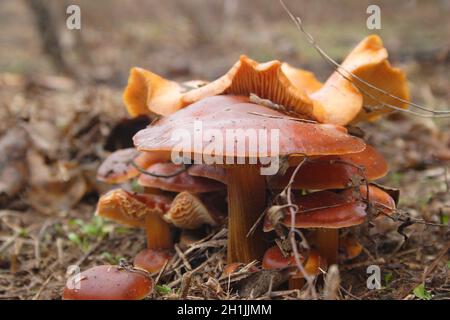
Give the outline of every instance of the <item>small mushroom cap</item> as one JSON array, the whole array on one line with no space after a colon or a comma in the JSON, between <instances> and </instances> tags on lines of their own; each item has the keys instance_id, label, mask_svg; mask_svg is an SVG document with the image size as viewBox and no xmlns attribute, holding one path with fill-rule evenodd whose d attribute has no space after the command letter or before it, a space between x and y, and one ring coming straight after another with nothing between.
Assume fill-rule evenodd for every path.
<instances>
[{"instance_id":1,"label":"small mushroom cap","mask_svg":"<svg viewBox=\"0 0 450 320\"><path fill-rule=\"evenodd\" d=\"M117 184L122 183L139 175L139 171L130 163L133 162L139 167L144 169L154 163L164 161L168 161L170 157L169 153L157 152L140 152L133 148L129 148L123 149L114 152L105 159L99 168L97 174L97 179L111 184Z\"/></svg>"},{"instance_id":2,"label":"small mushroom cap","mask_svg":"<svg viewBox=\"0 0 450 320\"><path fill-rule=\"evenodd\" d=\"M388 171L388 165L384 158L374 147L367 145L365 150L358 153L348 154L337 156L325 156L312 159L302 164L295 177L294 183L292 185L292 189L309 189L318 190L347 188L352 181L353 177L358 176L365 178L369 181L375 180L385 176ZM282 177L274 177L270 184L274 188L284 188L289 182L295 168L291 166ZM356 166L363 168L362 172Z\"/></svg>"},{"instance_id":3,"label":"small mushroom cap","mask_svg":"<svg viewBox=\"0 0 450 320\"><path fill-rule=\"evenodd\" d=\"M133 261L133 265L137 268L145 270L150 273L159 272L163 268L167 261L168 261L174 256L171 252L167 250L146 249L139 252L135 257Z\"/></svg>"},{"instance_id":4,"label":"small mushroom cap","mask_svg":"<svg viewBox=\"0 0 450 320\"><path fill-rule=\"evenodd\" d=\"M140 174L138 181L139 184L145 187L150 187L173 192L189 191L195 193L213 192L227 189L225 185L217 181L201 177L197 177L191 176L188 172L190 171L184 171L174 176L165 178L166 177L158 177L145 174ZM182 166L169 162L157 163L148 167L146 171L153 174L166 176L182 171Z\"/></svg>"},{"instance_id":5,"label":"small mushroom cap","mask_svg":"<svg viewBox=\"0 0 450 320\"><path fill-rule=\"evenodd\" d=\"M375 185L371 185L367 186L363 185L359 187L359 190L349 189L343 191L342 195L350 199L360 198L367 202L367 193L369 196L369 202L376 208L377 212L383 215L391 215L395 211L396 207L395 201L390 194Z\"/></svg>"},{"instance_id":6,"label":"small mushroom cap","mask_svg":"<svg viewBox=\"0 0 450 320\"><path fill-rule=\"evenodd\" d=\"M182 229L195 229L205 224L214 226L218 224L220 216L216 209L210 204L204 202L194 195L188 192L181 192L175 197L169 210L163 217L164 220Z\"/></svg>"},{"instance_id":7,"label":"small mushroom cap","mask_svg":"<svg viewBox=\"0 0 450 320\"><path fill-rule=\"evenodd\" d=\"M344 259L353 259L359 256L362 252L363 248L361 244L357 239L355 236L347 235L345 236L340 238L339 241L339 247L341 252L342 252Z\"/></svg>"},{"instance_id":8,"label":"small mushroom cap","mask_svg":"<svg viewBox=\"0 0 450 320\"><path fill-rule=\"evenodd\" d=\"M345 190L341 193L337 193L326 190L312 193L297 198L294 203L300 208L295 217L295 228L342 228L362 224L367 216L367 206L366 202L367 196L367 190L366 186L360 186L358 190L350 189ZM377 209L377 213L383 213L374 216L374 218L392 214L395 209L395 202L386 192L372 185L369 185L369 202ZM273 231L273 226L269 216L266 215L264 223L264 232ZM291 226L291 215L286 213L281 223L286 226Z\"/></svg>"},{"instance_id":9,"label":"small mushroom cap","mask_svg":"<svg viewBox=\"0 0 450 320\"><path fill-rule=\"evenodd\" d=\"M140 131L134 136L134 142L139 150L148 151L183 151L187 157L196 154L211 156L213 160L222 157L256 158L271 155L291 155L295 154L314 155L335 155L360 152L365 149L365 144L361 139L348 135L344 127L326 124L311 123L295 118L288 117L281 113L259 105L247 102L248 98L233 96L215 96L204 99L158 121L147 128ZM234 135L231 142L226 139L230 140L230 132L240 132L238 130L246 130L251 127L255 133L259 130L266 130L269 136L273 130L279 130L279 143L275 149L272 143L267 143L265 150L256 143L250 143L248 136ZM178 140L173 138L172 134L181 132L189 134L193 137L196 131L195 122L201 120L203 132L213 132L219 130L223 139L217 143L203 140L201 148L192 145L191 139ZM242 143L249 147L240 148ZM268 137L268 141L273 140Z\"/></svg>"},{"instance_id":10,"label":"small mushroom cap","mask_svg":"<svg viewBox=\"0 0 450 320\"><path fill-rule=\"evenodd\" d=\"M125 225L133 227L144 227L145 223L145 216L154 214L163 216L162 215L169 210L172 200L169 198L164 196L151 194L135 194L122 189L111 190L100 198L97 205L96 215L108 218Z\"/></svg>"},{"instance_id":11,"label":"small mushroom cap","mask_svg":"<svg viewBox=\"0 0 450 320\"><path fill-rule=\"evenodd\" d=\"M152 290L153 286L153 282L145 272L137 270L128 270L112 265L100 265L87 270L78 275L73 276L68 280L62 296L63 300L140 300L146 297Z\"/></svg>"},{"instance_id":12,"label":"small mushroom cap","mask_svg":"<svg viewBox=\"0 0 450 320\"><path fill-rule=\"evenodd\" d=\"M297 267L294 255L290 254L285 257L282 252L278 246L273 246L266 251L263 258L262 265L263 269L280 269L291 268L296 271L295 278L303 278L304 276ZM327 270L327 265L326 260L322 257L319 254L316 250L310 250L307 255L306 262L305 261L305 257L302 255L299 256L305 270L306 274L312 276L320 274L322 270Z\"/></svg>"}]
</instances>

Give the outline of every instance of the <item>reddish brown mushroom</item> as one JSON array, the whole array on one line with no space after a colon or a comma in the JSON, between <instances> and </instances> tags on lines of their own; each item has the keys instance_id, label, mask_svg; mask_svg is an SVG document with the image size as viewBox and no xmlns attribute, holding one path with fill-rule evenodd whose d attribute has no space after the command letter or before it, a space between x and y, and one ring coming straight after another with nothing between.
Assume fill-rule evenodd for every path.
<instances>
[{"instance_id":1,"label":"reddish brown mushroom","mask_svg":"<svg viewBox=\"0 0 450 320\"><path fill-rule=\"evenodd\" d=\"M355 236L351 235L346 235L344 236L339 238L339 249L342 255L343 259L349 260L358 257L361 253L363 249L362 245L361 244Z\"/></svg>"},{"instance_id":2,"label":"reddish brown mushroom","mask_svg":"<svg viewBox=\"0 0 450 320\"><path fill-rule=\"evenodd\" d=\"M150 166L145 170L150 174L140 174L138 182L142 186L174 192L179 192L188 191L194 193L201 193L218 191L227 189L225 185L217 181L205 178L200 176L194 176L190 175L188 170L184 171L182 166L170 162L156 163ZM198 175L202 174L202 172L197 171ZM204 169L203 173L208 173Z\"/></svg>"},{"instance_id":3,"label":"reddish brown mushroom","mask_svg":"<svg viewBox=\"0 0 450 320\"><path fill-rule=\"evenodd\" d=\"M363 223L368 215L367 211L368 203L376 209L379 214L373 218L381 216L392 214L395 209L395 202L386 192L370 184L369 189L369 199L367 202L367 187L361 186L356 193L353 189L346 190L341 193L337 193L329 191L321 191L298 197L295 202L299 209L298 213L295 216L295 228L317 228L314 234L314 244L317 248L322 256L326 258L329 264L333 264L337 262L338 258L338 246L339 236L338 229L358 225ZM273 223L270 217L266 215L264 226L266 232L273 230ZM291 214L286 214L280 223L288 227L292 226Z\"/></svg>"},{"instance_id":4,"label":"reddish brown mushroom","mask_svg":"<svg viewBox=\"0 0 450 320\"><path fill-rule=\"evenodd\" d=\"M152 290L153 286L153 282L146 272L133 269L125 269L118 266L108 265L101 265L89 269L79 274L73 276L68 280L62 296L63 300L140 300L145 298Z\"/></svg>"},{"instance_id":5,"label":"reddish brown mushroom","mask_svg":"<svg viewBox=\"0 0 450 320\"><path fill-rule=\"evenodd\" d=\"M137 176L139 172L137 168L133 166L132 161L137 166L144 169L154 163L170 160L168 153L150 152L140 152L133 148L129 148L127 149L122 149L114 152L106 158L97 171L97 179L111 184L119 184Z\"/></svg>"},{"instance_id":6,"label":"reddish brown mushroom","mask_svg":"<svg viewBox=\"0 0 450 320\"><path fill-rule=\"evenodd\" d=\"M284 254L278 246L273 246L265 252L262 262L262 267L265 269L283 269L288 268L292 269L294 273L289 280L289 289L299 289L304 285L303 279L305 276L298 268L296 264L295 257L292 253L288 253ZM299 257L304 269L306 276L314 276L319 274L327 269L327 261L315 250L311 250L306 253L306 257L302 253Z\"/></svg>"},{"instance_id":7,"label":"reddish brown mushroom","mask_svg":"<svg viewBox=\"0 0 450 320\"><path fill-rule=\"evenodd\" d=\"M175 130L183 130L193 136L195 131L195 121L202 121L203 130L217 130L226 137L226 130L237 130L251 128L279 132L278 156L288 156L298 154L311 156L336 155L361 152L366 147L363 141L346 133L346 129L339 126L318 124L288 117L281 113L259 105L247 102L248 98L232 96L217 96L204 99L158 121L135 135L134 140L136 147L143 151L165 151L184 150L184 155L193 158L197 155L207 156L223 160L228 158L245 160L245 164L224 165L227 171L229 218L229 233L228 262L249 262L262 256L264 249L261 233L257 231L247 239L247 233L265 207L266 189L265 177L260 174L260 166L252 163L252 159L276 153L275 146L270 143L262 155L259 144L248 144L248 148L240 149L238 138L231 141L223 140L219 147L212 149L209 141L202 141L200 150L192 145L190 141L181 143L171 138ZM244 142L248 139L244 136Z\"/></svg>"},{"instance_id":8,"label":"reddish brown mushroom","mask_svg":"<svg viewBox=\"0 0 450 320\"><path fill-rule=\"evenodd\" d=\"M356 176L367 181L372 181L380 178L386 175L388 171L388 167L387 163L383 157L374 147L367 145L365 150L358 153L335 156L335 155L312 158L303 163L297 173L291 189L310 189L314 190L337 189L347 188ZM273 188L280 189L284 188L289 182L295 167L290 167L283 176L276 176L270 183ZM297 160L292 164L299 164Z\"/></svg>"}]
</instances>

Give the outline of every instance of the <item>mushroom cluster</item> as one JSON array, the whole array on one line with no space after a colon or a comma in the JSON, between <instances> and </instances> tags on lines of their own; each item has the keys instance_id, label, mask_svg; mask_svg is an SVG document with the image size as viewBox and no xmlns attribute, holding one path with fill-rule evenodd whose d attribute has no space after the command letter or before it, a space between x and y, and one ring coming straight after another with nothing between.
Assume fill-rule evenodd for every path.
<instances>
[{"instance_id":1,"label":"mushroom cluster","mask_svg":"<svg viewBox=\"0 0 450 320\"><path fill-rule=\"evenodd\" d=\"M212 82L196 81L181 83L170 81L144 69L133 68L124 95L124 102L131 116L160 116L146 128L138 132L133 138L136 149L119 150L111 154L98 169L98 179L111 184L121 184L134 178L143 189L141 194L120 188L110 191L99 199L96 214L127 226L146 229L148 247L135 257L134 266L150 273L157 272L171 259L175 241L179 241L181 230L228 226L227 260L231 267L258 260L265 269L292 269L290 288L300 288L303 277L318 275L341 259L353 259L363 250L351 228L365 222L393 214L396 203L387 190L373 182L387 174L387 162L376 149L348 132L346 126L362 120L373 120L390 111L390 107L405 108L409 96L405 76L402 71L391 66L387 59L387 52L378 36L369 36L356 46L337 70L322 84L313 74L278 61L259 63L244 56L223 76ZM247 128L278 132L276 146L260 138L254 143L244 136L244 149L239 144L239 139L218 139L227 136L228 131L238 132ZM180 131L195 137L200 121L202 130L215 133L195 144L189 139L172 139ZM262 159L275 153L279 169L274 175L261 175L261 169L268 165ZM183 159L174 164L174 150L183 150ZM289 233L294 233L295 247L287 241Z\"/></svg>"}]
</instances>

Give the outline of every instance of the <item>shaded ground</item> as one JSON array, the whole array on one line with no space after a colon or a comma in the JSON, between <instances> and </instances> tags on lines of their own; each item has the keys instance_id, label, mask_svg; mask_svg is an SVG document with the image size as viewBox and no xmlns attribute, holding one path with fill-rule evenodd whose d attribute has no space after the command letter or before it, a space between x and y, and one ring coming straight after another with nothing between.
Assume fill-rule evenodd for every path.
<instances>
[{"instance_id":1,"label":"shaded ground","mask_svg":"<svg viewBox=\"0 0 450 320\"><path fill-rule=\"evenodd\" d=\"M260 60L276 58L317 71L323 79L330 71L299 34L278 6L269 1L256 1L251 4L228 8L220 1L208 1L207 10L198 10L205 2L193 1L187 6L180 1L169 1L163 5L158 1L137 1L135 6L120 6L117 1L79 1L83 11L83 42L90 57L87 61L73 44L73 34L61 28L65 54L83 76L78 80L56 75L47 58L40 53L40 42L23 2L6 0L0 4L0 134L2 141L11 139L14 152L0 150L0 162L5 163L16 154L14 162L24 179L18 182L21 192L15 197L0 197L0 299L59 299L69 265L77 264L83 269L95 265L130 260L145 244L144 232L123 228L113 223L93 218L97 197L110 187L95 181L95 170L111 149L123 147L125 141L111 131L126 115L120 97L130 66L139 65L176 79L204 78L211 79L225 71L242 52ZM411 299L417 297L439 299L450 298L449 229L417 223L404 229L407 240L397 231L400 222L379 224L377 233L364 241L366 251L356 260L342 265L340 299ZM367 140L381 150L391 165L391 173L381 182L401 189L400 207L413 217L432 223L449 224L450 196L446 168L450 159L449 120L436 121L400 115L394 115L376 123L363 125ZM403 4L391 4L382 1L383 27L381 34L395 61L407 70L414 101L439 108L449 107L450 66L446 58L449 46L449 1L414 2L405 0ZM156 297L211 298L234 298L226 281L220 279L226 235L223 230L210 230L217 238L208 238L185 253L190 266L179 259L160 279ZM301 2L291 5L296 12L303 15L309 30L332 56L339 59L360 39L369 32L365 27L365 3L356 4L350 1L317 2L313 4ZM383 290L366 289L366 266L377 264L382 270ZM277 298L308 297L306 293L276 291L262 296ZM53 8L62 21L64 6L56 4ZM188 280L181 275L188 268L197 269ZM22 137L26 142L22 147L15 142ZM263 283L269 281L263 277L252 281ZM424 282L424 290L412 291Z\"/></svg>"}]
</instances>

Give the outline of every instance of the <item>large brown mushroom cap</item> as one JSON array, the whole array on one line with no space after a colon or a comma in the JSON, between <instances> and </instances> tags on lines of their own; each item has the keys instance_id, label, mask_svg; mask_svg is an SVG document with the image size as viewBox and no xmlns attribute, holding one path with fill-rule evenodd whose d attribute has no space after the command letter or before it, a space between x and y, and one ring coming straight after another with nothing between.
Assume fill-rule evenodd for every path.
<instances>
[{"instance_id":1,"label":"large brown mushroom cap","mask_svg":"<svg viewBox=\"0 0 450 320\"><path fill-rule=\"evenodd\" d=\"M354 153L364 151L365 145L363 141L347 134L345 128L333 125L312 123L289 117L281 113L259 105L247 102L247 98L232 96L215 96L206 98L162 119L145 129L138 132L134 137L134 142L138 149L144 151L171 151L175 148L180 148L185 152L193 154L198 153L191 143L181 143L172 138L172 133L179 129L185 130L193 135L195 131L194 122L201 119L204 131L213 129L220 130L225 138L227 129L234 130L251 128L255 129L279 130L279 155L303 154L308 155L324 155ZM261 155L258 146L250 143L243 152L237 146L238 141L234 140L230 142L223 139L223 145L217 150L210 147L205 149L212 142L204 141L200 153L211 156L220 157L232 156L246 158L257 157ZM267 154L272 155L272 146L270 142L267 147ZM227 148L227 144L233 143L233 148ZM235 151L230 155L230 149Z\"/></svg>"},{"instance_id":2,"label":"large brown mushroom cap","mask_svg":"<svg viewBox=\"0 0 450 320\"><path fill-rule=\"evenodd\" d=\"M371 146L367 145L365 150L361 152L336 156L332 155L308 159L300 168L295 177L294 182L291 187L294 189L311 189L315 190L347 188L354 177L358 176L364 178L368 181L372 181L383 177L388 171L388 165L384 158L376 149ZM274 177L270 185L275 188L284 188L289 182L295 168L291 166L282 177Z\"/></svg>"},{"instance_id":3,"label":"large brown mushroom cap","mask_svg":"<svg viewBox=\"0 0 450 320\"><path fill-rule=\"evenodd\" d=\"M62 296L64 300L140 300L146 297L151 291L153 287L153 281L149 278L147 274L142 271L124 269L117 266L107 265L96 266L70 278L67 283Z\"/></svg>"},{"instance_id":4,"label":"large brown mushroom cap","mask_svg":"<svg viewBox=\"0 0 450 320\"><path fill-rule=\"evenodd\" d=\"M217 181L205 178L190 175L188 170L182 172L182 166L169 162L164 163L157 163L149 166L146 171L151 174L140 174L138 182L139 184L145 187L150 187L165 190L165 191L178 192L189 191L195 193L213 192L227 189L225 185ZM181 172L179 174L173 175L178 172ZM202 174L201 172L197 172L198 174Z\"/></svg>"}]
</instances>

